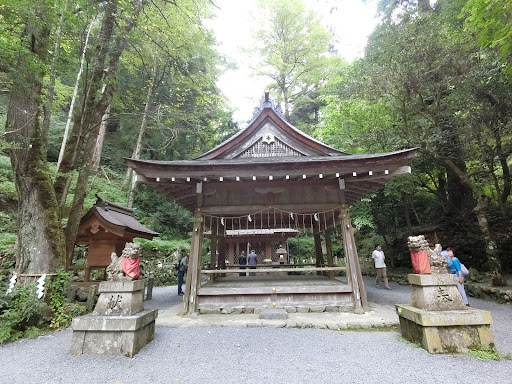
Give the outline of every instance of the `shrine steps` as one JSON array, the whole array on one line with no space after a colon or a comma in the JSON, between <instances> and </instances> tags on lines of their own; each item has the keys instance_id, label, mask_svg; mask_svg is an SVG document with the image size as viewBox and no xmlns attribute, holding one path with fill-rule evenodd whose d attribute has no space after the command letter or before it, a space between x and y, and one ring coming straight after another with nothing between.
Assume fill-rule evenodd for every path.
<instances>
[{"instance_id":1,"label":"shrine steps","mask_svg":"<svg viewBox=\"0 0 512 384\"><path fill-rule=\"evenodd\" d=\"M331 280L324 276L293 276L283 275L271 276L237 276L217 278L216 280L207 282L200 287L198 295L198 307L200 313L257 313L265 308L271 307L284 308L290 313L299 312L327 312L353 311L354 305L351 286L339 280Z\"/></svg>"}]
</instances>

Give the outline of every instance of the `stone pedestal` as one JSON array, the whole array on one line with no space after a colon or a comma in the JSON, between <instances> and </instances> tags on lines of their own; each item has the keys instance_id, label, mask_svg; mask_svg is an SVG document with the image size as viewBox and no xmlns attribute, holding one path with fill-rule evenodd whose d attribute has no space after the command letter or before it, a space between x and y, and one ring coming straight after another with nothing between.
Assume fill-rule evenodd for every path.
<instances>
[{"instance_id":1,"label":"stone pedestal","mask_svg":"<svg viewBox=\"0 0 512 384\"><path fill-rule=\"evenodd\" d=\"M465 310L466 307L456 286L457 282L455 274L408 274L408 280L412 287L411 298L411 305L417 308L434 311L453 310Z\"/></svg>"},{"instance_id":2,"label":"stone pedestal","mask_svg":"<svg viewBox=\"0 0 512 384\"><path fill-rule=\"evenodd\" d=\"M144 281L125 281L113 281L101 282L99 288L100 295L93 314L77 317L72 321L73 334L70 353L75 354L81 354L85 353L126 356L132 357L145 345L154 338L155 320L157 316L157 310L143 310Z\"/></svg>"},{"instance_id":3,"label":"stone pedestal","mask_svg":"<svg viewBox=\"0 0 512 384\"><path fill-rule=\"evenodd\" d=\"M490 312L466 307L456 287L457 280L455 275L447 274L421 275L409 274L408 279L412 286L411 305L396 305L396 309L399 316L401 333L403 337L413 342L421 343L422 347L431 353L453 353L462 352L479 345L488 346L494 346L494 339L491 328L492 320Z\"/></svg>"}]
</instances>

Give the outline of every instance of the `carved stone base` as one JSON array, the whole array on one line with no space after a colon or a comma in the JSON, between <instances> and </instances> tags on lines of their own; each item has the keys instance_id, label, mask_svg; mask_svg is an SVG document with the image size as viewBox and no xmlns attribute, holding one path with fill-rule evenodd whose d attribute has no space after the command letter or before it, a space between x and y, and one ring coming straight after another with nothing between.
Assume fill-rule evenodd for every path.
<instances>
[{"instance_id":1,"label":"carved stone base","mask_svg":"<svg viewBox=\"0 0 512 384\"><path fill-rule=\"evenodd\" d=\"M457 282L455 274L408 274L408 280L412 287L411 298L411 305L419 309L439 311L446 310L457 310L455 309L465 310L466 307L456 286Z\"/></svg>"},{"instance_id":2,"label":"carved stone base","mask_svg":"<svg viewBox=\"0 0 512 384\"><path fill-rule=\"evenodd\" d=\"M154 338L155 322L157 315L157 310L146 310L132 316L106 316L86 315L74 319L72 324L73 332L70 351L71 354L94 354L109 355L133 357L141 349Z\"/></svg>"},{"instance_id":3,"label":"carved stone base","mask_svg":"<svg viewBox=\"0 0 512 384\"><path fill-rule=\"evenodd\" d=\"M400 329L403 337L413 342L421 343L422 347L431 353L454 353L463 352L480 345L494 347L494 339L491 328L492 319L490 312L474 309L443 311L427 311L406 305L396 305L396 309L399 316L400 324Z\"/></svg>"},{"instance_id":4,"label":"carved stone base","mask_svg":"<svg viewBox=\"0 0 512 384\"><path fill-rule=\"evenodd\" d=\"M93 314L77 317L72 321L73 334L70 353L75 354L82 354L86 353L95 354L126 356L132 357L145 345L154 338L155 320L158 314L158 310L144 310L143 303L144 281L108 281L101 282L99 287L100 297Z\"/></svg>"},{"instance_id":5,"label":"carved stone base","mask_svg":"<svg viewBox=\"0 0 512 384\"><path fill-rule=\"evenodd\" d=\"M494 339L491 328L492 319L490 312L466 307L456 286L457 282L456 276L451 274L427 274L423 275L409 274L408 279L412 286L411 305L396 305L396 309L399 316L400 328L403 337L410 341L421 343L422 347L431 353L452 353L463 352L480 345L487 346L494 346Z\"/></svg>"},{"instance_id":6,"label":"carved stone base","mask_svg":"<svg viewBox=\"0 0 512 384\"><path fill-rule=\"evenodd\" d=\"M93 314L97 315L116 316L130 316L143 310L144 281L135 281L127 280L125 281L109 281L101 282L99 286L99 290L100 295Z\"/></svg>"}]
</instances>

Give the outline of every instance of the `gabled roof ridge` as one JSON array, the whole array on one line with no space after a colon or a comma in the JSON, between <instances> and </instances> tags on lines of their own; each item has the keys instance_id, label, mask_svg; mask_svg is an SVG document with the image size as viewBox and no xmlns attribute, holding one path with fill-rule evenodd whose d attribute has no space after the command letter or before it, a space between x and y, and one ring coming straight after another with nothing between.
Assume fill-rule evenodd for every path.
<instances>
[{"instance_id":1,"label":"gabled roof ridge","mask_svg":"<svg viewBox=\"0 0 512 384\"><path fill-rule=\"evenodd\" d=\"M394 156L409 152L414 152L419 149L415 147L395 151L378 153L351 154L327 156L303 156L299 157L293 156L283 156L278 158L264 157L251 159L250 164L255 165L255 164L272 163L318 162L334 160L342 160L369 159L383 157ZM173 160L149 160L126 158L125 159L129 162L136 164L172 165L186 165L191 166L196 165L232 164L236 164L240 163L241 158L223 159L214 159L213 163L211 159Z\"/></svg>"},{"instance_id":2,"label":"gabled roof ridge","mask_svg":"<svg viewBox=\"0 0 512 384\"><path fill-rule=\"evenodd\" d=\"M107 210L112 210L117 212L123 214L134 217L136 217L135 212L135 210L130 208L126 207L120 205L106 200L102 198L97 194L95 194L97 200L94 206L103 208Z\"/></svg>"},{"instance_id":3,"label":"gabled roof ridge","mask_svg":"<svg viewBox=\"0 0 512 384\"><path fill-rule=\"evenodd\" d=\"M235 134L212 149L193 159L194 160L201 160L216 152L223 147L227 147L226 150L230 149L242 135L246 134L248 130L253 131L262 124L255 124L261 116L265 115L274 121L279 125L279 121L285 124L287 128L299 137L302 137L306 142L309 141L318 146L322 147L327 151L332 152L336 155L350 155L350 153L344 152L323 143L295 127L285 120L281 112L275 110L273 101L267 101L263 100L261 104L261 108L255 108L260 110L253 115L253 117L246 127L242 129ZM327 154L324 156L331 156L334 154ZM220 154L225 153L223 150Z\"/></svg>"}]
</instances>

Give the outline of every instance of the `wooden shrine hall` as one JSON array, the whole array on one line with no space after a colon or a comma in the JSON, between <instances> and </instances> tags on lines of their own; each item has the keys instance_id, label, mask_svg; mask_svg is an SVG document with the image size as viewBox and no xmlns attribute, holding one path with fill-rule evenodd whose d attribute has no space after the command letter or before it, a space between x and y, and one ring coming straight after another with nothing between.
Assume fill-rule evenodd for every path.
<instances>
[{"instance_id":1,"label":"wooden shrine hall","mask_svg":"<svg viewBox=\"0 0 512 384\"><path fill-rule=\"evenodd\" d=\"M120 257L127 242L132 242L135 237L151 240L160 234L147 228L136 219L134 210L103 199L96 194L97 201L81 219L76 240L74 245L85 245L89 248L86 263L83 267L73 265L73 259L69 260L68 270L84 268L84 283L89 283L90 277L90 273L92 269L103 269L104 280L106 280L106 267L112 262L110 253L114 252Z\"/></svg>"},{"instance_id":2,"label":"wooden shrine hall","mask_svg":"<svg viewBox=\"0 0 512 384\"><path fill-rule=\"evenodd\" d=\"M137 182L149 184L195 214L184 302L185 313L206 313L220 308L229 313L229 307L249 309L274 305L281 307L322 306L348 311L363 312L367 306L366 294L362 278L348 209L350 205L380 188L388 181L398 176L410 173L409 163L417 149L378 154L352 155L332 148L299 131L286 121L279 106L275 106L266 92L265 98L255 110L251 121L246 128L211 150L192 160L174 161L155 161L127 159L129 165L137 174ZM258 264L253 276L237 276L246 269L225 267L226 243L227 231L257 229L281 229L310 230L315 238L316 262L314 266ZM345 255L345 266L334 265L330 243L332 234L342 237ZM201 252L204 233L211 233L212 261L209 268L201 268ZM321 233L325 238L327 249L327 264L324 263L321 247ZM334 278L340 272L346 272L346 282ZM206 283L201 284L201 275L211 276Z\"/></svg>"}]
</instances>

